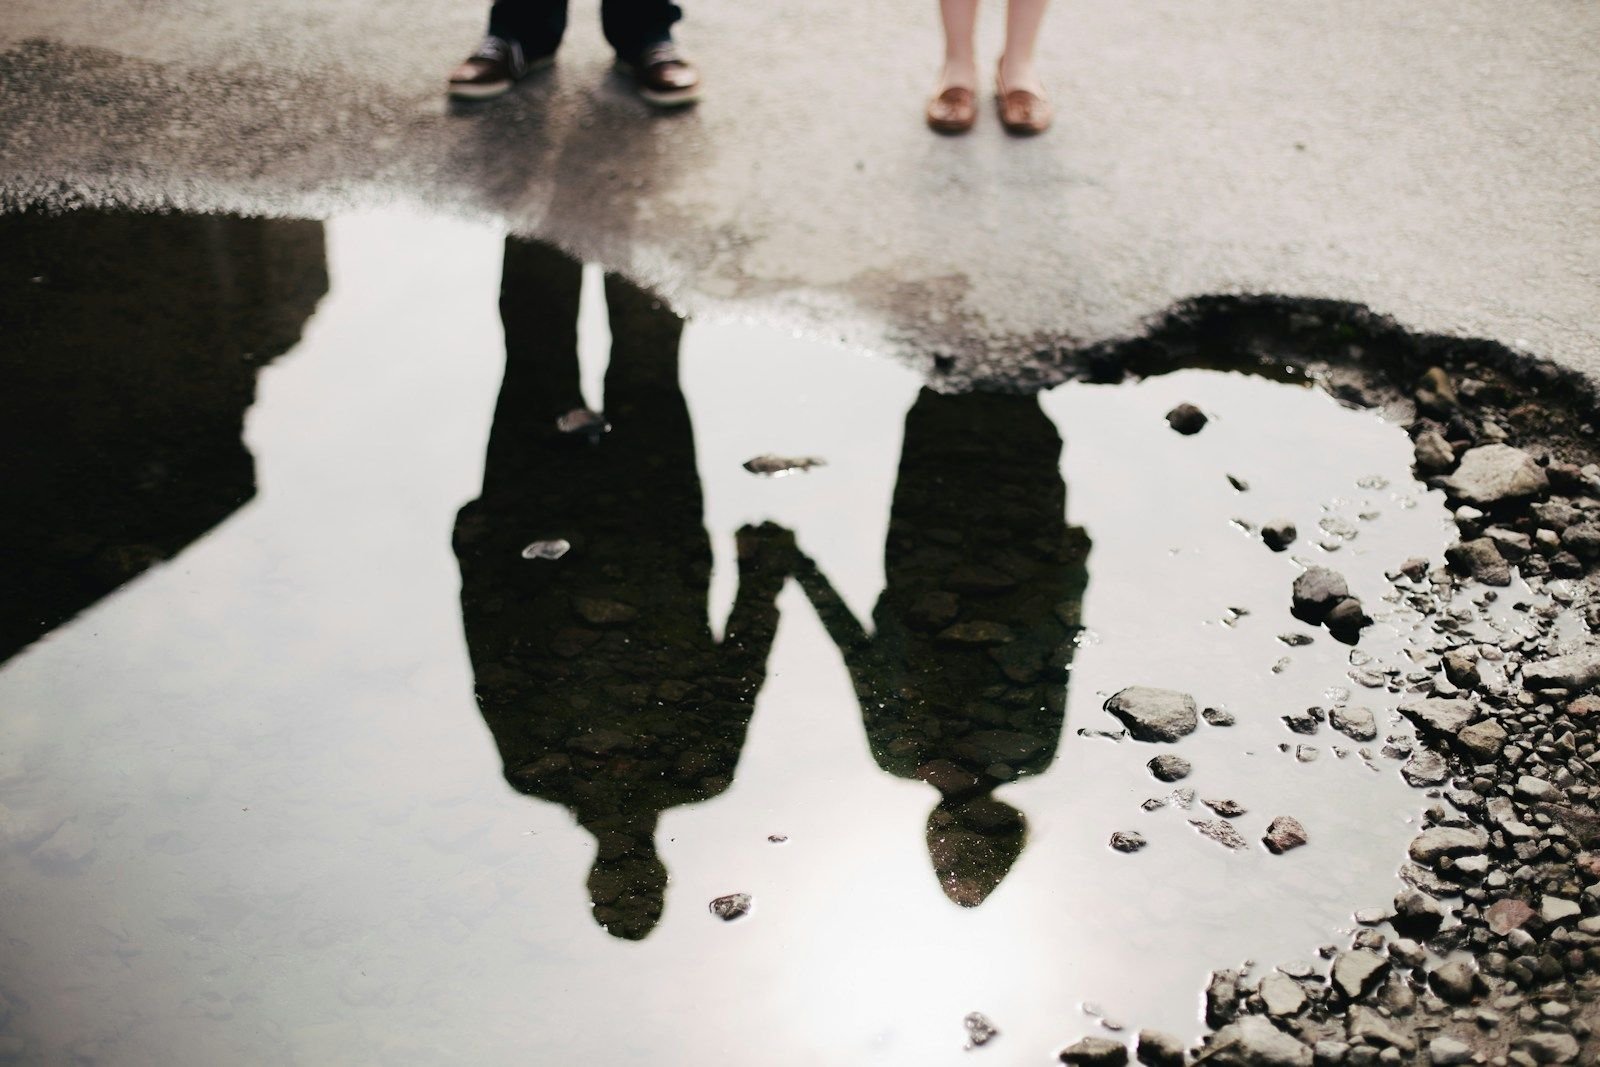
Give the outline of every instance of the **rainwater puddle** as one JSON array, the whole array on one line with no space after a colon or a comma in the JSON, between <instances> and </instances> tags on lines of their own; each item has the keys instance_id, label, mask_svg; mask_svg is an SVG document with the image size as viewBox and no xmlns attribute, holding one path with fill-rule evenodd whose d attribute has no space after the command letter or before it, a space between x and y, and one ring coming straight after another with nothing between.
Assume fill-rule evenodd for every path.
<instances>
[{"instance_id":1,"label":"rainwater puddle","mask_svg":"<svg viewBox=\"0 0 1600 1067\"><path fill-rule=\"evenodd\" d=\"M383 215L296 222L82 217L10 228L2 308L24 328L6 356L6 662L0 666L0 1054L86 1062L771 1064L1041 1062L1106 1019L1198 1036L1200 995L1211 968L1308 960L1351 928L1352 911L1389 901L1424 798L1382 753L1412 649L1433 640L1391 597L1387 572L1452 540L1442 497L1413 481L1405 432L1303 385L1199 369L1119 386L1068 384L1037 397L933 394L905 367L752 323L682 323L647 295L547 249L460 224ZM1179 690L1234 719L1161 745L1120 738L1105 699L1134 684ZM1290 586L1307 562L1338 568L1375 620L1354 649L1290 616ZM1368 752L1324 723L1296 734L1281 717L1340 705L1371 708L1380 729ZM1236 801L1237 851L1196 830L1209 801ZM1277 815L1301 821L1310 844L1272 856L1260 838ZM1287 552L1269 552L1255 530L1282 517L1301 532ZM1164 414L1186 401L1211 416L1192 437L1173 432ZM1144 765L1167 751L1193 764L1187 779L1163 784ZM808 461L769 476L745 468L758 458ZM968 1051L971 1012L999 1032ZM1132 855L1108 847L1119 830L1148 842Z\"/></svg>"}]
</instances>

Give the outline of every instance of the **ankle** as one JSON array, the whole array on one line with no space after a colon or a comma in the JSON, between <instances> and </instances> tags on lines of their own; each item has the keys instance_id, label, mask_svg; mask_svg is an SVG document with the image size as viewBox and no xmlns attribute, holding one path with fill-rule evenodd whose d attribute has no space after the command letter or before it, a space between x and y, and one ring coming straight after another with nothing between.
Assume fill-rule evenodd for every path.
<instances>
[{"instance_id":1,"label":"ankle","mask_svg":"<svg viewBox=\"0 0 1600 1067\"><path fill-rule=\"evenodd\" d=\"M978 80L977 67L973 57L955 57L947 56L942 67L939 80L941 87L945 88L956 87L975 88Z\"/></svg>"}]
</instances>

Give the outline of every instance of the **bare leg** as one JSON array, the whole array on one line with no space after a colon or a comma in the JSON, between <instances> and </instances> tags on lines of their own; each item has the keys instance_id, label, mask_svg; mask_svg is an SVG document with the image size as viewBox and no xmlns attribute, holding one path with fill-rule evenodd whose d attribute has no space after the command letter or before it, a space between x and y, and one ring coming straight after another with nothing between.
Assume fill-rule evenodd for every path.
<instances>
[{"instance_id":1,"label":"bare leg","mask_svg":"<svg viewBox=\"0 0 1600 1067\"><path fill-rule=\"evenodd\" d=\"M1000 63L1000 74L1008 88L1027 90L1043 97L1044 91L1035 66L1035 49L1048 0L1009 0L1008 4L1004 51Z\"/></svg>"},{"instance_id":2,"label":"bare leg","mask_svg":"<svg viewBox=\"0 0 1600 1067\"><path fill-rule=\"evenodd\" d=\"M945 54L939 89L956 87L976 89L978 82L974 40L978 6L978 0L939 0L945 40Z\"/></svg>"}]
</instances>

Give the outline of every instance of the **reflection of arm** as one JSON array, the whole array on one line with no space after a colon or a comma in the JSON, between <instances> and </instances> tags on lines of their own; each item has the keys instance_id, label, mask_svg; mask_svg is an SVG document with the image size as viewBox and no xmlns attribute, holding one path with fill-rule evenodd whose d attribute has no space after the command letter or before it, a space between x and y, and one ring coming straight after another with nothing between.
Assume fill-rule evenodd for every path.
<instances>
[{"instance_id":1,"label":"reflection of arm","mask_svg":"<svg viewBox=\"0 0 1600 1067\"><path fill-rule=\"evenodd\" d=\"M746 526L737 533L739 585L722 644L722 657L728 673L746 683L751 700L764 679L765 666L778 621L777 597L788 574L788 566L794 549L792 533L774 524L766 523L759 527Z\"/></svg>"},{"instance_id":2,"label":"reflection of arm","mask_svg":"<svg viewBox=\"0 0 1600 1067\"><path fill-rule=\"evenodd\" d=\"M794 573L797 580L807 595L828 633L843 655L847 666L854 675L857 671L870 645L870 639L864 628L816 565L810 558L797 550Z\"/></svg>"}]
</instances>

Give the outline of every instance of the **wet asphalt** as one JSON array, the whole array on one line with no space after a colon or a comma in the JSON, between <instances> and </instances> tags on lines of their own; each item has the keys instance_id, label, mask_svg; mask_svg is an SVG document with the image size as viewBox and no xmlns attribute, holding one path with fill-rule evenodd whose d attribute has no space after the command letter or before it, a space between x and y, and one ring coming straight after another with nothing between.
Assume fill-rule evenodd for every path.
<instances>
[{"instance_id":1,"label":"wet asphalt","mask_svg":"<svg viewBox=\"0 0 1600 1067\"><path fill-rule=\"evenodd\" d=\"M1054 131L1030 142L1006 138L988 111L970 136L940 139L920 124L939 46L932 3L827 1L781 6L690 0L679 37L699 57L709 86L706 101L686 114L652 115L609 70L593 0L575 5L560 63L507 98L457 112L444 104L443 75L474 43L484 12L477 3L396 2L11 0L0 15L0 207L122 204L314 216L348 208L399 207L476 218L549 239L662 290L687 312L754 311L914 357L945 351L968 371L1002 380L1036 348L1127 336L1180 300L1210 293L1271 293L1359 302L1418 331L1491 339L1600 378L1600 6L1565 1L1287 4L1168 0L1133 5L1057 3L1047 24L1042 62L1061 114ZM1000 5L991 4L983 23L984 54L996 53Z\"/></svg>"}]
</instances>

